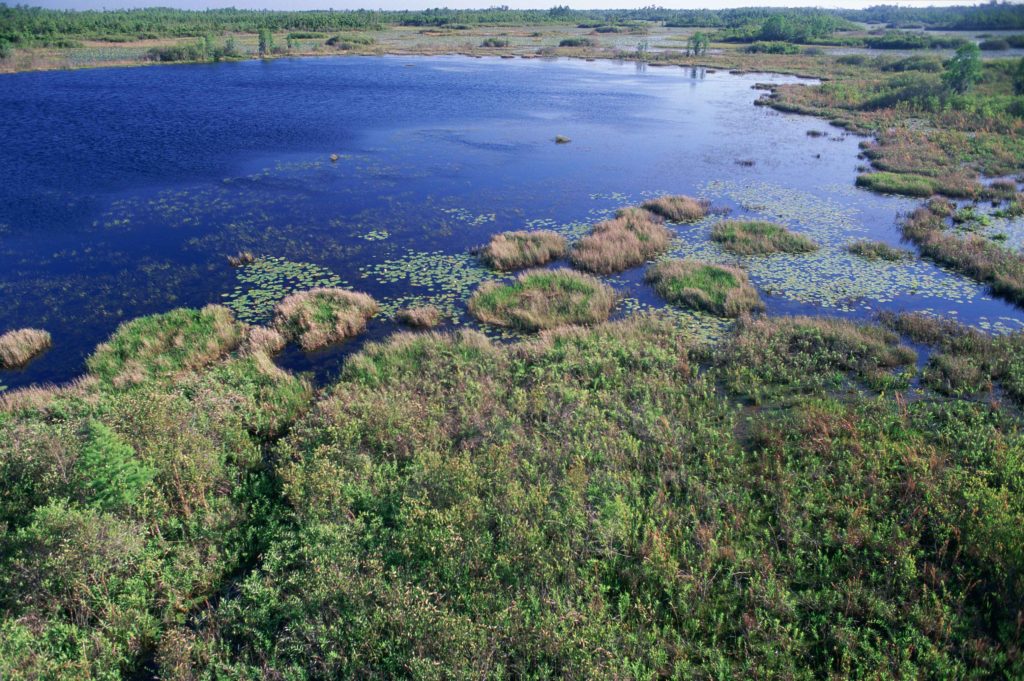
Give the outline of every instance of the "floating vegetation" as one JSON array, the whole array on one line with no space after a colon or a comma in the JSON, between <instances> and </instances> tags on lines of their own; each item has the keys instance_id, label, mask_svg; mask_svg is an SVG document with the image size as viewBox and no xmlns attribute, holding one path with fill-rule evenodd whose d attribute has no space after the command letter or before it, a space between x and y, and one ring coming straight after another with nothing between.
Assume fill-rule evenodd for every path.
<instances>
[{"instance_id":1,"label":"floating vegetation","mask_svg":"<svg viewBox=\"0 0 1024 681\"><path fill-rule=\"evenodd\" d=\"M491 222L495 222L497 218L496 213L480 214L474 214L463 208L446 208L441 210L453 219L467 224L471 226L480 226Z\"/></svg>"},{"instance_id":2,"label":"floating vegetation","mask_svg":"<svg viewBox=\"0 0 1024 681\"><path fill-rule=\"evenodd\" d=\"M326 268L311 263L293 262L279 257L262 257L238 269L236 273L238 284L232 292L223 294L225 306L232 310L239 320L252 324L270 322L275 306L291 293L320 287L333 288L348 286L346 282Z\"/></svg>"},{"instance_id":3,"label":"floating vegetation","mask_svg":"<svg viewBox=\"0 0 1024 681\"><path fill-rule=\"evenodd\" d=\"M554 139L556 144L567 144L571 142L571 138L561 135L556 135Z\"/></svg>"},{"instance_id":4,"label":"floating vegetation","mask_svg":"<svg viewBox=\"0 0 1024 681\"><path fill-rule=\"evenodd\" d=\"M594 277L567 269L533 270L523 273L513 284L484 283L469 301L469 311L482 322L530 331L551 328L567 324L592 324L607 320L615 303L615 290Z\"/></svg>"},{"instance_id":5,"label":"floating vegetation","mask_svg":"<svg viewBox=\"0 0 1024 681\"><path fill-rule=\"evenodd\" d=\"M256 259L255 255L250 251L241 251L234 255L227 256L227 260L230 266L235 267L240 267L244 265L253 263Z\"/></svg>"},{"instance_id":6,"label":"floating vegetation","mask_svg":"<svg viewBox=\"0 0 1024 681\"><path fill-rule=\"evenodd\" d=\"M298 341L304 350L310 351L322 348L359 334L365 329L367 321L378 312L379 306L372 297L364 293L335 288L318 288L291 294L275 307L275 327L288 338Z\"/></svg>"},{"instance_id":7,"label":"floating vegetation","mask_svg":"<svg viewBox=\"0 0 1024 681\"><path fill-rule=\"evenodd\" d=\"M386 240L390 237L390 233L386 230L373 230L360 235L360 238L369 241L381 241Z\"/></svg>"},{"instance_id":8,"label":"floating vegetation","mask_svg":"<svg viewBox=\"0 0 1024 681\"><path fill-rule=\"evenodd\" d=\"M647 269L645 277L661 297L672 304L704 310L720 316L733 317L765 308L763 302L744 271L739 268L709 264L694 260L667 259L659 262Z\"/></svg>"}]
</instances>

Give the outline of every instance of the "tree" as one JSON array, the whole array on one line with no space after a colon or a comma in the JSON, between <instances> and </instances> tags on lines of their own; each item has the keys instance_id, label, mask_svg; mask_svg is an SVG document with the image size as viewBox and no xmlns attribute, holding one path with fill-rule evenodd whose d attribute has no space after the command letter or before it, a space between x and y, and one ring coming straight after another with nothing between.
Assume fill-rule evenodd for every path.
<instances>
[{"instance_id":1,"label":"tree","mask_svg":"<svg viewBox=\"0 0 1024 681\"><path fill-rule=\"evenodd\" d=\"M692 54L696 56L706 54L707 48L710 41L708 35L702 32L696 32L687 39L687 55Z\"/></svg>"},{"instance_id":2,"label":"tree","mask_svg":"<svg viewBox=\"0 0 1024 681\"><path fill-rule=\"evenodd\" d=\"M273 48L273 36L269 29L259 29L259 55L262 57L268 56L271 52Z\"/></svg>"},{"instance_id":3,"label":"tree","mask_svg":"<svg viewBox=\"0 0 1024 681\"><path fill-rule=\"evenodd\" d=\"M1024 57L1022 57L1018 63L1013 79L1014 93L1019 96L1024 96Z\"/></svg>"},{"instance_id":4,"label":"tree","mask_svg":"<svg viewBox=\"0 0 1024 681\"><path fill-rule=\"evenodd\" d=\"M982 68L979 47L974 42L969 42L957 49L955 56L947 63L945 72L942 77L947 88L959 94L966 93L974 83L980 79Z\"/></svg>"}]
</instances>

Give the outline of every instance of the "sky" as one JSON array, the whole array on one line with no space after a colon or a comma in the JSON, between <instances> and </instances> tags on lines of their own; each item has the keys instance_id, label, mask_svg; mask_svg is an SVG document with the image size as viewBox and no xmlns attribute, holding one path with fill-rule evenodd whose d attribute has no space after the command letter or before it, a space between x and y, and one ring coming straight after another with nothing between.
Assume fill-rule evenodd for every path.
<instances>
[{"instance_id":1,"label":"sky","mask_svg":"<svg viewBox=\"0 0 1024 681\"><path fill-rule=\"evenodd\" d=\"M58 9L117 9L147 6L173 7L187 9L200 9L230 7L254 9L298 10L311 9L423 9L433 7L464 8L483 8L494 5L506 5L515 9L547 9L554 5L567 5L579 9L619 9L645 6L653 3L646 0L540 0L499 0L492 2L484 0L202 0L36 0L25 4ZM677 0L663 0L652 4L668 8L689 9L700 8L717 9L729 7L772 6L838 8L852 8L859 9L882 4L918 7L978 4L969 0L702 0L695 1Z\"/></svg>"}]
</instances>

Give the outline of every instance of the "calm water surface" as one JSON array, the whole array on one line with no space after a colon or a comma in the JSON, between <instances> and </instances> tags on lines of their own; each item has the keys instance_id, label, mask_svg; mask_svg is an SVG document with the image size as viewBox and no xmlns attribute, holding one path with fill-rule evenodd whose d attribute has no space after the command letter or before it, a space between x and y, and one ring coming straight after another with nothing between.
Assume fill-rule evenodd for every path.
<instances>
[{"instance_id":1,"label":"calm water surface","mask_svg":"<svg viewBox=\"0 0 1024 681\"><path fill-rule=\"evenodd\" d=\"M846 254L842 246L858 237L898 243L895 217L915 204L854 189L859 139L819 121L754 106L756 83L792 80L762 73L742 76L679 68L641 68L631 63L441 58L345 57L8 75L0 78L0 299L0 332L29 325L51 331L55 347L24 370L0 372L0 386L67 380L81 373L88 353L124 320L177 307L224 303L249 322L266 322L273 304L289 291L324 283L367 291L382 301L385 313L371 323L370 339L395 330L391 314L404 304L430 302L447 310L451 326L469 324L463 301L482 280L496 277L467 253L498 230L544 227L575 237L617 208L664 192L698 194L735 214L779 220L823 244L815 255L740 259L769 303L769 312L869 316L879 309L925 309L995 330L1017 329L1022 315L973 283L924 262L870 263ZM736 262L707 240L713 217L697 225L679 226L675 255ZM280 360L288 367L330 376L354 343L311 356L289 349ZM660 304L642 281L642 268L609 279L625 296L617 314ZM724 325L710 316L686 315L695 333L714 337ZM224 257L241 249L262 257L254 266L232 270ZM1020 225L995 223L990 229L1004 230L1016 244ZM573 138L569 145L554 145L555 134Z\"/></svg>"}]
</instances>

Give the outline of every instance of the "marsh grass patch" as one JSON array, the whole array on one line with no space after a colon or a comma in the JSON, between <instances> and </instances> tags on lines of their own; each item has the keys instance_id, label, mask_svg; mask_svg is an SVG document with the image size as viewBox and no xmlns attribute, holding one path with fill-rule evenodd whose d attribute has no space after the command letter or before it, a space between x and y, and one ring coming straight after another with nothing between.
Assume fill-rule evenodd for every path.
<instances>
[{"instance_id":1,"label":"marsh grass patch","mask_svg":"<svg viewBox=\"0 0 1024 681\"><path fill-rule=\"evenodd\" d=\"M499 233L492 236L488 244L480 250L479 254L483 261L498 270L505 271L521 269L543 265L564 256L567 249L567 239L561 235L549 230L538 230L536 231L515 231Z\"/></svg>"},{"instance_id":2,"label":"marsh grass patch","mask_svg":"<svg viewBox=\"0 0 1024 681\"><path fill-rule=\"evenodd\" d=\"M442 320L442 313L438 308L432 305L425 305L421 306L404 308L399 310L396 315L396 319L403 324L416 328L433 328L438 326Z\"/></svg>"},{"instance_id":3,"label":"marsh grass patch","mask_svg":"<svg viewBox=\"0 0 1024 681\"><path fill-rule=\"evenodd\" d=\"M661 261L647 269L645 280L652 284L656 292L669 303L703 310L723 317L737 317L743 314L764 309L764 304L745 272L738 268L692 260L669 259Z\"/></svg>"},{"instance_id":4,"label":"marsh grass patch","mask_svg":"<svg viewBox=\"0 0 1024 681\"><path fill-rule=\"evenodd\" d=\"M44 330L29 328L8 331L0 336L0 369L18 368L27 364L46 350L51 347L52 341L50 333Z\"/></svg>"},{"instance_id":5,"label":"marsh grass patch","mask_svg":"<svg viewBox=\"0 0 1024 681\"><path fill-rule=\"evenodd\" d=\"M298 342L305 351L316 350L359 334L365 329L367 321L380 309L377 302L368 294L333 288L317 288L292 294L280 302L275 309L274 325L283 335Z\"/></svg>"},{"instance_id":6,"label":"marsh grass patch","mask_svg":"<svg viewBox=\"0 0 1024 681\"><path fill-rule=\"evenodd\" d=\"M120 388L202 367L224 356L239 346L244 337L244 326L236 321L227 307L208 305L200 310L190 309L178 309L165 313L138 318L121 324L110 339L99 346L87 362L88 369L103 382Z\"/></svg>"},{"instance_id":7,"label":"marsh grass patch","mask_svg":"<svg viewBox=\"0 0 1024 681\"><path fill-rule=\"evenodd\" d=\"M594 324L608 319L616 299L613 289L594 277L567 269L531 270L520 275L514 283L508 284L489 282L482 285L469 301L469 311L482 322L529 331L552 328L568 324Z\"/></svg>"},{"instance_id":8,"label":"marsh grass patch","mask_svg":"<svg viewBox=\"0 0 1024 681\"><path fill-rule=\"evenodd\" d=\"M776 253L798 254L816 251L818 247L809 237L792 232L782 225L766 221L723 220L715 224L712 230L711 238L722 245L725 249L738 255L762 255Z\"/></svg>"},{"instance_id":9,"label":"marsh grass patch","mask_svg":"<svg viewBox=\"0 0 1024 681\"><path fill-rule=\"evenodd\" d=\"M869 260L881 260L891 262L897 262L912 258L913 254L909 251L891 246L883 242L861 239L853 242L847 245L846 250L850 253Z\"/></svg>"},{"instance_id":10,"label":"marsh grass patch","mask_svg":"<svg viewBox=\"0 0 1024 681\"><path fill-rule=\"evenodd\" d=\"M673 223L683 223L694 222L701 219L707 215L710 208L710 202L705 199L701 199L680 195L667 195L646 201L640 207Z\"/></svg>"},{"instance_id":11,"label":"marsh grass patch","mask_svg":"<svg viewBox=\"0 0 1024 681\"><path fill-rule=\"evenodd\" d=\"M671 243L672 233L663 223L663 219L642 208L631 207L618 210L615 218L597 223L588 235L578 241L570 255L573 265L581 269L598 274L609 274L623 271L639 265L666 251Z\"/></svg>"}]
</instances>

